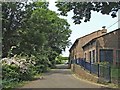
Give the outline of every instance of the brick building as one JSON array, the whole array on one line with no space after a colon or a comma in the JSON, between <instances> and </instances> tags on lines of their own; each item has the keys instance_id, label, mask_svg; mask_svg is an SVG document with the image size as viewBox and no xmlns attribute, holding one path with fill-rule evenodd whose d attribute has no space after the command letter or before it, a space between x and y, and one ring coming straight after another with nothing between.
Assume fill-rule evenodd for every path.
<instances>
[{"instance_id":1,"label":"brick building","mask_svg":"<svg viewBox=\"0 0 120 90\"><path fill-rule=\"evenodd\" d=\"M112 62L115 64L119 61L120 57L120 29L115 30L111 32L107 33L107 30L103 28L102 30L99 30L84 36L77 39L76 40L72 46L69 51L70 53L69 57L70 61L71 63L71 61L79 58L80 59L85 58L86 61L92 63L100 62L101 61L105 61ZM114 62L113 61L114 59Z\"/></svg>"},{"instance_id":2,"label":"brick building","mask_svg":"<svg viewBox=\"0 0 120 90\"><path fill-rule=\"evenodd\" d=\"M103 35L107 33L107 30L105 29L100 30L96 31L84 36L77 39L76 40L72 46L69 51L70 52L69 59L71 63L71 60L74 60L78 58L84 58L84 52L82 47L90 41L95 38Z\"/></svg>"},{"instance_id":3,"label":"brick building","mask_svg":"<svg viewBox=\"0 0 120 90\"><path fill-rule=\"evenodd\" d=\"M84 52L84 57L87 62L93 63L100 62L104 62L102 61L113 63L115 65L120 63L120 28L115 30L111 32L110 32L98 37L93 39L86 44L82 47Z\"/></svg>"}]
</instances>

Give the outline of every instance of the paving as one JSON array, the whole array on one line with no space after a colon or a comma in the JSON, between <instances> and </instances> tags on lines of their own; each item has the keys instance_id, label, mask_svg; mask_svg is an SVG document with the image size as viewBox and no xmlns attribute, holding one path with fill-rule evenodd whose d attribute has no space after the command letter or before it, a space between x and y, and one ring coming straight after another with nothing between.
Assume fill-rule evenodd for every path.
<instances>
[{"instance_id":1,"label":"paving","mask_svg":"<svg viewBox=\"0 0 120 90\"><path fill-rule=\"evenodd\" d=\"M30 82L22 87L23 88L100 88L103 86L96 84L83 80L81 80L75 77L72 73L70 69L65 69L65 67L67 65L59 65L56 67L58 67L57 69L53 69L49 72L44 74L42 79L38 79ZM64 68L62 68L63 66Z\"/></svg>"}]
</instances>

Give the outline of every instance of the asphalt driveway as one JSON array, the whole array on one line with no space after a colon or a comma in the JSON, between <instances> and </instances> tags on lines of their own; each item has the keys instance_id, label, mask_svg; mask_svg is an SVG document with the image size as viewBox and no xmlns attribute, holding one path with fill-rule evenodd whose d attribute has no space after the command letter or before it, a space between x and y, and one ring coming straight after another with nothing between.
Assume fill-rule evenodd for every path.
<instances>
[{"instance_id":1,"label":"asphalt driveway","mask_svg":"<svg viewBox=\"0 0 120 90\"><path fill-rule=\"evenodd\" d=\"M43 79L40 79L32 81L22 87L23 88L100 88L103 86L93 83L83 80L76 78L72 73L70 69L65 69L60 67L62 66L58 66L61 68L57 69L53 69L49 72L44 74Z\"/></svg>"}]
</instances>

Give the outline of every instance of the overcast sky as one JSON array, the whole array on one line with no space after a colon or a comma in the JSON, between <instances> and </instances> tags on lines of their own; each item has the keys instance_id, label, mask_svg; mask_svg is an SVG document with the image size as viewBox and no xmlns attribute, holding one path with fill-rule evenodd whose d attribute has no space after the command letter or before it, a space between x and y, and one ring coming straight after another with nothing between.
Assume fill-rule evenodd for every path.
<instances>
[{"instance_id":1,"label":"overcast sky","mask_svg":"<svg viewBox=\"0 0 120 90\"><path fill-rule=\"evenodd\" d=\"M62 18L68 19L67 20L70 25L70 28L72 31L71 37L69 39L71 40L72 44L73 44L76 39L90 33L95 31L103 29L102 28L102 26L106 26L106 28L110 26L116 22L118 21L118 20L117 16L116 18L113 18L109 15L102 15L101 13L93 12L92 13L91 17L90 22L85 23L85 22L82 21L82 23L78 25L76 25L74 24L72 19L70 18L73 16L73 12L71 12L73 11L69 12L67 17L59 16ZM48 3L50 3L49 5L49 9L58 13L60 12L58 10L57 12L57 7L55 5L54 1L55 1L57 0L53 0ZM107 31L109 32L114 30L118 28L118 23L116 23L116 24L109 28L108 29ZM71 46L68 48L67 47L65 52L63 52L63 56L69 56L69 49Z\"/></svg>"}]
</instances>

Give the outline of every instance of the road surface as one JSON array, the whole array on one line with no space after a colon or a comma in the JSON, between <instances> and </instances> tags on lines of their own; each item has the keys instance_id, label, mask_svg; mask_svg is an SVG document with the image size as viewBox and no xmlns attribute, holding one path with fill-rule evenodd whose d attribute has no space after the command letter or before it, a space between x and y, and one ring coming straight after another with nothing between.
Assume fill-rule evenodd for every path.
<instances>
[{"instance_id":1,"label":"road surface","mask_svg":"<svg viewBox=\"0 0 120 90\"><path fill-rule=\"evenodd\" d=\"M57 66L60 68L56 69L52 69L50 72L45 74L42 80L40 79L32 81L22 87L23 88L100 88L103 86L93 83L83 80L76 78L72 73L70 69L65 69L60 67L62 66ZM62 67L64 67L63 65Z\"/></svg>"}]
</instances>

